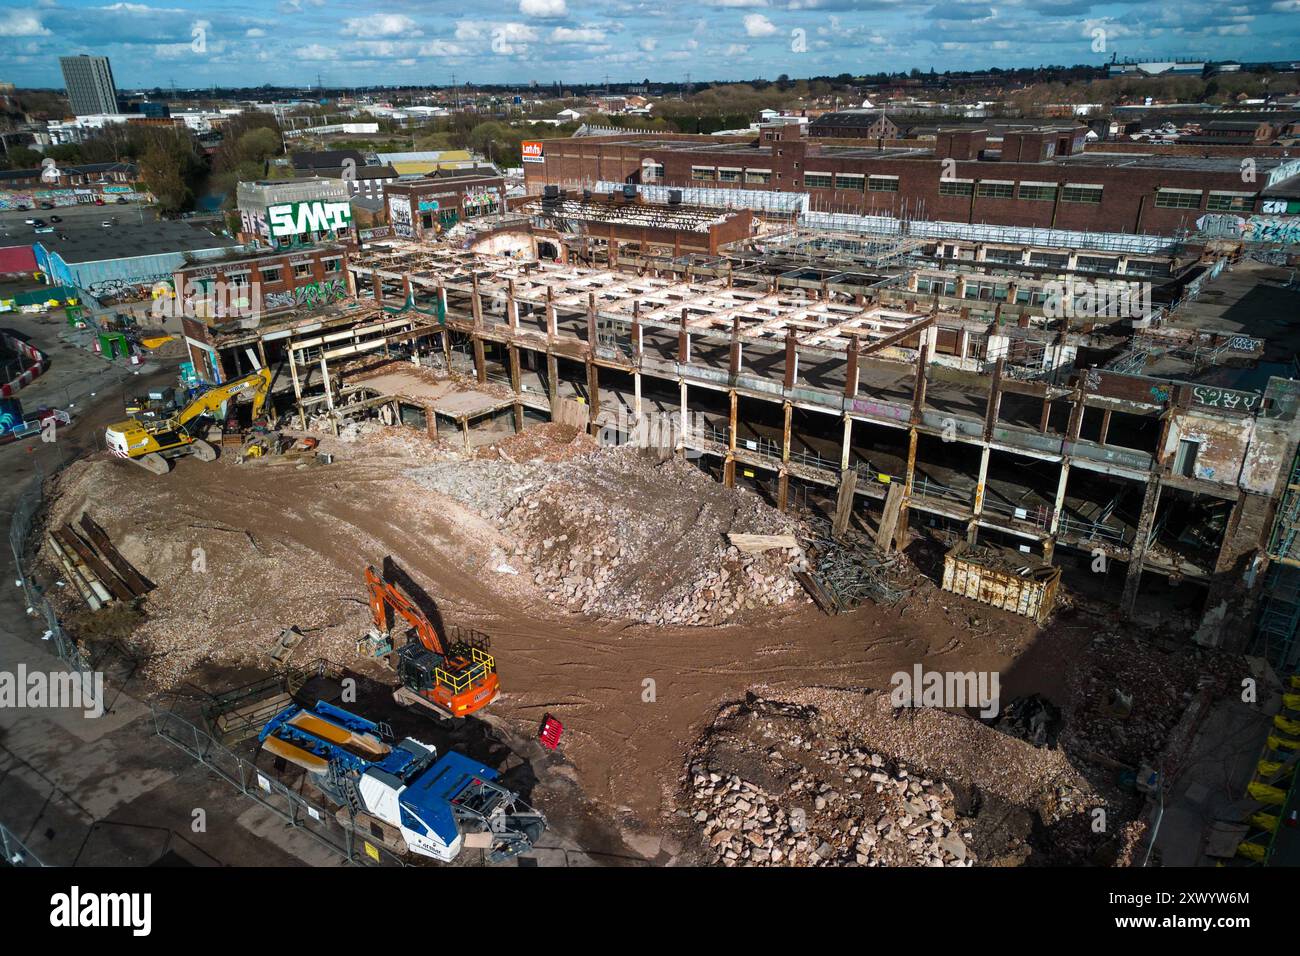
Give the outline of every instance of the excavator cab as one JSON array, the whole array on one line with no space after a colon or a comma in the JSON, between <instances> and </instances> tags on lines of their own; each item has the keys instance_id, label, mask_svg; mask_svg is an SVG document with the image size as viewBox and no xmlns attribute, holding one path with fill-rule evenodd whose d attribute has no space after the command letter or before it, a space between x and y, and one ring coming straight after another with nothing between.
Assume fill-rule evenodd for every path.
<instances>
[{"instance_id":1,"label":"excavator cab","mask_svg":"<svg viewBox=\"0 0 1300 956\"><path fill-rule=\"evenodd\" d=\"M410 642L395 651L397 672L403 687L438 705L454 717L463 717L488 705L499 696L495 659L477 648L463 647L451 648L445 657L423 646L415 637Z\"/></svg>"},{"instance_id":2,"label":"excavator cab","mask_svg":"<svg viewBox=\"0 0 1300 956\"><path fill-rule=\"evenodd\" d=\"M387 659L399 675L401 685L394 693L394 699L403 704L418 704L443 716L455 719L463 718L489 705L499 697L499 684L494 658L483 649L462 641L447 643L426 614L396 584L369 566L365 574L375 631L363 642L375 647L387 645L393 649ZM407 641L400 640L399 617L409 628Z\"/></svg>"}]
</instances>

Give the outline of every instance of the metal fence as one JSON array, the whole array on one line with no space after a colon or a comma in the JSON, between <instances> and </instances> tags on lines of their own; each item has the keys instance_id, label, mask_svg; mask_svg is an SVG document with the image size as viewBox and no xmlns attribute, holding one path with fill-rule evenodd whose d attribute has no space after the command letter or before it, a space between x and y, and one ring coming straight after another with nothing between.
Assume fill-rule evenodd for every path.
<instances>
[{"instance_id":1,"label":"metal fence","mask_svg":"<svg viewBox=\"0 0 1300 956\"><path fill-rule=\"evenodd\" d=\"M16 835L0 822L0 853L4 854L0 862L0 866L9 866L17 868L37 868L47 865L19 839Z\"/></svg>"},{"instance_id":2,"label":"metal fence","mask_svg":"<svg viewBox=\"0 0 1300 956\"><path fill-rule=\"evenodd\" d=\"M334 811L317 804L260 769L250 760L229 749L210 733L174 711L150 704L155 734L184 752L236 788L244 795L278 816L292 827L353 864L372 866L406 866L403 860L376 840L371 840L355 831L355 817L349 810L349 826L340 821Z\"/></svg>"},{"instance_id":3,"label":"metal fence","mask_svg":"<svg viewBox=\"0 0 1300 956\"><path fill-rule=\"evenodd\" d=\"M43 501L43 480L39 474L23 492L16 503L9 530L10 542L18 580L23 588L29 614L44 621L46 632L44 636L52 653L71 669L85 676L91 675L93 669L89 661L73 640L62 628L56 614L35 577L33 568L26 562L25 545Z\"/></svg>"}]
</instances>

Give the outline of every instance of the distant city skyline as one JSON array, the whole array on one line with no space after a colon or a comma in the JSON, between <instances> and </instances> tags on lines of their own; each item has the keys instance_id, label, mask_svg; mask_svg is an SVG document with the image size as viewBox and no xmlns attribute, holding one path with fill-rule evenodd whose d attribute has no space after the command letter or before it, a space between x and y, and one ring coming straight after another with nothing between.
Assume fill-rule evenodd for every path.
<instances>
[{"instance_id":1,"label":"distant city skyline","mask_svg":"<svg viewBox=\"0 0 1300 956\"><path fill-rule=\"evenodd\" d=\"M110 57L119 88L242 86L333 87L392 85L447 85L452 81L491 84L634 82L646 77L658 82L726 80L926 70L978 70L1046 65L1105 64L1110 58L1282 60L1300 56L1300 0L1245 0L1241 3L1178 5L1152 0L1093 3L1083 0L1013 0L1005 4L967 0L929 5L887 0L462 0L379 0L372 8L335 0L233 0L221 3L167 0L167 7L131 2L102 3L46 0L20 7L6 0L0 6L0 79L25 87L64 88L58 59L83 53Z\"/></svg>"}]
</instances>

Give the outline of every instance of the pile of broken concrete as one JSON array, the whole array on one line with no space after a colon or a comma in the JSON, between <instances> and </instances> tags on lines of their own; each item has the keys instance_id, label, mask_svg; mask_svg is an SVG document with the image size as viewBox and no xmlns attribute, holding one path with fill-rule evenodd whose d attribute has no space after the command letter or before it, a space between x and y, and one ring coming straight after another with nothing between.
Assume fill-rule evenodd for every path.
<instances>
[{"instance_id":1,"label":"pile of broken concrete","mask_svg":"<svg viewBox=\"0 0 1300 956\"><path fill-rule=\"evenodd\" d=\"M906 766L889 763L882 755L857 748L822 752L821 760L841 775L834 779L819 779L802 767L783 793L774 794L736 774L726 776L697 767L692 769L694 821L702 827L705 842L723 866L972 866L975 861L958 824L953 795L945 783L912 774ZM795 736L788 741L790 747L813 746Z\"/></svg>"}]
</instances>

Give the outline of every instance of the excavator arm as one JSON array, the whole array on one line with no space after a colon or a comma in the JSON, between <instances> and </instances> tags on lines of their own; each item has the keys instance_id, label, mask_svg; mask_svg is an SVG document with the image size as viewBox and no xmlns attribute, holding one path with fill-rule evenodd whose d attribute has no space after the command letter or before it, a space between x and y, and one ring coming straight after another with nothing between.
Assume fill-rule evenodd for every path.
<instances>
[{"instance_id":1,"label":"excavator arm","mask_svg":"<svg viewBox=\"0 0 1300 956\"><path fill-rule=\"evenodd\" d=\"M191 421L200 416L210 414L232 398L252 389L252 416L255 420L260 415L269 394L272 375L271 370L263 368L237 379L221 384L198 395L177 413L175 421L178 426L184 427Z\"/></svg>"},{"instance_id":2,"label":"excavator arm","mask_svg":"<svg viewBox=\"0 0 1300 956\"><path fill-rule=\"evenodd\" d=\"M369 602L375 626L381 631L387 633L390 629L388 612L390 607L394 615L399 616L413 628L422 645L428 650L444 657L446 652L434 626L420 609L392 583L385 580L373 566L369 566L364 573L369 595Z\"/></svg>"}]
</instances>

